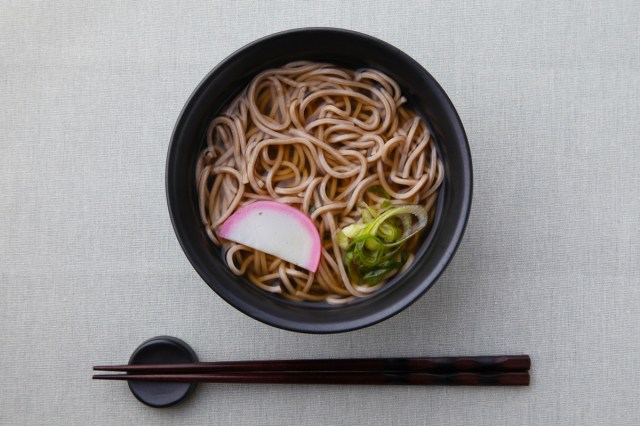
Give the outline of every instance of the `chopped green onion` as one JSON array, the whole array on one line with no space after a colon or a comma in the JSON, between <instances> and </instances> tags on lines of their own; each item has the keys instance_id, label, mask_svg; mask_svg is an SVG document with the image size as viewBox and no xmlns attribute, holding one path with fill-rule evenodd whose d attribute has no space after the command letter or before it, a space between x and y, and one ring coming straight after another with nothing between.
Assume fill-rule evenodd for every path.
<instances>
[{"instance_id":1,"label":"chopped green onion","mask_svg":"<svg viewBox=\"0 0 640 426\"><path fill-rule=\"evenodd\" d=\"M361 284L374 285L382 280L392 272L401 268L409 257L406 252L401 250L402 245L421 231L428 223L427 210L423 206L407 205L387 208L381 205L382 213L361 201L360 206L361 222L349 225L338 232L336 239L339 245L345 252L343 259L350 279L355 283Z\"/></svg>"},{"instance_id":2,"label":"chopped green onion","mask_svg":"<svg viewBox=\"0 0 640 426\"><path fill-rule=\"evenodd\" d=\"M352 224L343 228L341 232L345 234L348 238L352 239L357 237L366 226L363 224Z\"/></svg>"}]
</instances>

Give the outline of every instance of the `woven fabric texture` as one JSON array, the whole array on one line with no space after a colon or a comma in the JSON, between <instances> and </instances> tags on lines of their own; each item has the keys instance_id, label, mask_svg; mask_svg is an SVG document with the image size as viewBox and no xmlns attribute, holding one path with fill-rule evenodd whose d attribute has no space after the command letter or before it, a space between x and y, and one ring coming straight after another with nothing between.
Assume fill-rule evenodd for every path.
<instances>
[{"instance_id":1,"label":"woven fabric texture","mask_svg":"<svg viewBox=\"0 0 640 426\"><path fill-rule=\"evenodd\" d=\"M0 377L0 424L46 424L393 425L434 424L471 425L637 425L640 420L640 131L640 3L633 1L581 2L557 1L320 1L72 2L0 1ZM436 286L406 311L374 327L343 334L320 337L277 330L244 316L217 297L190 267L172 231L164 194L165 157L174 122L191 91L213 66L245 44L272 32L306 26L334 26L365 32L393 44L415 58L442 84L458 110L470 140L474 165L474 200L468 228L458 253ZM155 335L174 335L190 343L203 360L529 353L533 358L532 383L529 388L376 387L228 385L202 385L189 400L171 409L150 409L133 398L124 383L91 382L91 365L124 362L139 343Z\"/></svg>"}]
</instances>

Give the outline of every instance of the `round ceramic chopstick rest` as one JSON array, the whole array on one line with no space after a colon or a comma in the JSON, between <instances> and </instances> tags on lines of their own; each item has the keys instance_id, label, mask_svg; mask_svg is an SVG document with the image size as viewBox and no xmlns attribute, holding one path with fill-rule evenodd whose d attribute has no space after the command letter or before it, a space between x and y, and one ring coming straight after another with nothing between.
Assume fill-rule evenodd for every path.
<instances>
[{"instance_id":1,"label":"round ceramic chopstick rest","mask_svg":"<svg viewBox=\"0 0 640 426\"><path fill-rule=\"evenodd\" d=\"M157 336L142 343L132 354L129 361L129 365L146 364L165 364L198 362L198 357L191 347L181 340L170 336ZM139 401L154 408L160 408L172 406L184 400L194 391L197 383L177 383L137 381L129 380L128 385L130 390Z\"/></svg>"}]
</instances>

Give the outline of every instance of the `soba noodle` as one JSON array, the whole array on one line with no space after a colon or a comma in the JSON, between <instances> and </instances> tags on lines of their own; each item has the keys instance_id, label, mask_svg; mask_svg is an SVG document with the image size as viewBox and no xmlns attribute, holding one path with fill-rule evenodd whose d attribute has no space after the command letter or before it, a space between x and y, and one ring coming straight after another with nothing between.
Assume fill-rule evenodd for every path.
<instances>
[{"instance_id":1,"label":"soba noodle","mask_svg":"<svg viewBox=\"0 0 640 426\"><path fill-rule=\"evenodd\" d=\"M372 286L349 282L342 259L343 253L336 241L336 234L342 228L360 220L358 205L362 200L369 205L392 205L419 204L429 210L432 219L439 187L443 179L443 167L432 138L423 120L408 107L397 83L381 72L371 69L351 70L321 63L299 61L261 72L249 84L208 127L206 145L198 159L196 172L201 220L210 239L222 248L227 265L234 274L244 275L259 288L294 300L323 301L336 304L372 294L383 285L384 281ZM290 205L309 215L317 227L323 242L321 260L317 272L313 273L271 255L219 238L216 231L236 209L257 200L271 200ZM408 251L414 252L418 238L412 238ZM402 270L411 264L414 255L410 255Z\"/></svg>"}]
</instances>

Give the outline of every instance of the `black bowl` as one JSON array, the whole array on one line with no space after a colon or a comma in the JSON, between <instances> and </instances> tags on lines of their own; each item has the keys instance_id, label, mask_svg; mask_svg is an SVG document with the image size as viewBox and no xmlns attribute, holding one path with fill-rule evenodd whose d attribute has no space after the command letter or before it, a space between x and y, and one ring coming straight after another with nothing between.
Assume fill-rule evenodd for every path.
<instances>
[{"instance_id":1,"label":"black bowl","mask_svg":"<svg viewBox=\"0 0 640 426\"><path fill-rule=\"evenodd\" d=\"M398 49L382 41L366 35L346 30L322 28L306 28L277 33L251 43L231 55L209 73L191 95L177 121L169 148L166 169L166 186L168 206L176 235L187 257L203 279L219 296L244 313L264 323L288 330L311 333L332 333L358 329L381 321L403 310L432 286L452 258L463 235L470 209L472 193L472 169L470 152L464 129L454 107L444 91L432 76L414 60ZM210 242L201 224L196 201L195 166L198 155L204 145L205 131L211 119L260 71L292 61L303 59L329 62L352 68L370 67L380 70L396 80L413 106L428 122L444 163L445 173L444 189L439 196L436 221L418 252L414 264L404 273L395 277L374 295L340 306L308 302L291 302L263 291L231 273L222 260L220 250Z\"/></svg>"}]
</instances>

